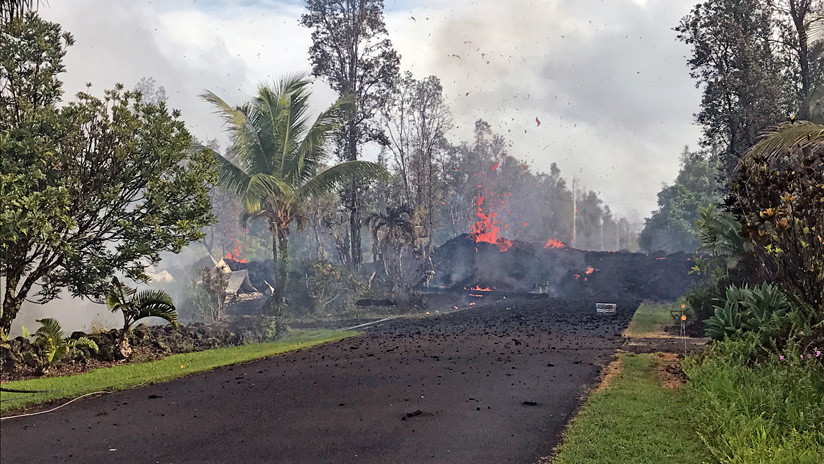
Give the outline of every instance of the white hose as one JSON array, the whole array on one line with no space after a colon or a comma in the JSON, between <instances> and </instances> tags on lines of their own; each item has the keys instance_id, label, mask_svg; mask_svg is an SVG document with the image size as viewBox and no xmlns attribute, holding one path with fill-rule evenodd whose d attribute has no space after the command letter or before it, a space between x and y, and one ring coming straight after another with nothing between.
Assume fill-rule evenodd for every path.
<instances>
[{"instance_id":1,"label":"white hose","mask_svg":"<svg viewBox=\"0 0 824 464\"><path fill-rule=\"evenodd\" d=\"M105 391L97 391L80 396L69 401L61 405L51 409L43 411L32 413L23 414L12 416L0 417L0 421L10 419L19 418L38 415L53 412L71 403L87 396L98 394L105 394L111 392Z\"/></svg>"}]
</instances>

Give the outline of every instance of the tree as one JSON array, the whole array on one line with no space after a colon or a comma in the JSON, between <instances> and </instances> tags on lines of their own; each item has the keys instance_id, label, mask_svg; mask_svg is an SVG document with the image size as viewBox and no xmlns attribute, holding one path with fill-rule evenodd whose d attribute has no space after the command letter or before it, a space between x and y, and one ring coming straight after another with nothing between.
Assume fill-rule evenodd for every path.
<instances>
[{"instance_id":1,"label":"tree","mask_svg":"<svg viewBox=\"0 0 824 464\"><path fill-rule=\"evenodd\" d=\"M383 263L386 276L396 288L403 284L403 253L405 246L414 246L415 236L413 221L414 211L407 205L396 207L388 207L382 212L371 215L368 220L372 230L373 246L379 250L378 259Z\"/></svg>"},{"instance_id":2,"label":"tree","mask_svg":"<svg viewBox=\"0 0 824 464\"><path fill-rule=\"evenodd\" d=\"M310 82L302 76L293 76L282 80L273 88L261 85L256 99L240 107L233 107L213 93L207 92L201 96L214 105L217 111L224 119L233 138L233 160L212 151L218 165L220 185L239 198L245 210L244 219L266 218L272 237L275 278L273 301L275 311L280 312L284 303L289 261L288 249L290 229L293 221L300 231L307 223L307 216L304 210L304 203L313 196L326 193L342 185L361 179L379 178L385 175L384 168L374 163L354 160L341 163L321 171L326 155L324 148L327 137L337 129L340 120L352 104L348 99L341 99L320 114L313 124L309 124L307 113L310 94L308 87Z\"/></svg>"},{"instance_id":3,"label":"tree","mask_svg":"<svg viewBox=\"0 0 824 464\"><path fill-rule=\"evenodd\" d=\"M125 285L116 278L113 278L111 288L106 296L107 307L114 313L121 312L124 320L124 324L121 330L120 339L118 350L121 357L126 358L132 353L128 340L128 334L134 324L141 320L151 317L161 318L177 329L177 313L171 298L165 291L147 290L138 291Z\"/></svg>"},{"instance_id":4,"label":"tree","mask_svg":"<svg viewBox=\"0 0 824 464\"><path fill-rule=\"evenodd\" d=\"M824 85L824 42L814 36L812 28L816 21L822 21L821 14L824 5L818 0L781 0L776 3L777 15L776 19L779 38L779 46L785 66L784 81L787 85L789 111L796 114L800 120L809 120L813 114L814 99Z\"/></svg>"},{"instance_id":5,"label":"tree","mask_svg":"<svg viewBox=\"0 0 824 464\"><path fill-rule=\"evenodd\" d=\"M312 29L312 44L309 51L313 76L324 78L339 95L354 98L354 104L347 113L337 135L337 151L340 160L355 161L363 144L371 141L386 142L382 130L375 124L374 116L383 105L397 78L400 58L388 38L383 16L383 0L306 0L308 12L301 17L301 24L305 27ZM344 202L350 216L350 245L349 250L352 265L358 267L362 262L361 239L361 186L356 182L351 182L345 189Z\"/></svg>"},{"instance_id":6,"label":"tree","mask_svg":"<svg viewBox=\"0 0 824 464\"><path fill-rule=\"evenodd\" d=\"M56 24L44 21L32 13L0 26L0 118L0 288L3 294L0 310L0 332L7 333L24 300L30 297L35 285L41 286L36 293L39 302L49 301L65 288L73 295L100 298L107 292L110 277L118 271L135 280L148 280L144 267L158 262L162 251L178 252L187 244L202 237L201 229L211 221L207 187L216 180L212 159L207 152L190 150L191 139L176 111L169 111L165 104L145 104L136 93L125 91L118 85L101 100L87 93L78 94L76 100L60 105L62 90L58 75L64 71L62 60L73 39Z\"/></svg>"},{"instance_id":7,"label":"tree","mask_svg":"<svg viewBox=\"0 0 824 464\"><path fill-rule=\"evenodd\" d=\"M390 150L394 156L398 173L403 181L404 195L404 203L412 208L415 214L420 217L421 229L419 244L422 248L424 260L428 261L435 227L435 214L438 177L439 171L436 160L447 147L445 135L452 125L451 118L443 97L443 90L439 79L433 75L421 80L414 79L410 73L406 72L381 110L382 119L387 129Z\"/></svg>"},{"instance_id":8,"label":"tree","mask_svg":"<svg viewBox=\"0 0 824 464\"><path fill-rule=\"evenodd\" d=\"M720 202L720 186L716 179L719 166L717 158L711 154L700 152L691 152L686 147L681 156L681 168L673 185L664 187L658 194L658 207L647 220L638 242L645 252L663 250L669 253L680 251L695 251L700 244L696 222L699 218L698 209Z\"/></svg>"},{"instance_id":9,"label":"tree","mask_svg":"<svg viewBox=\"0 0 824 464\"><path fill-rule=\"evenodd\" d=\"M781 68L774 52L772 22L772 3L766 0L710 0L695 6L676 28L679 39L692 47L692 54L688 61L692 76L703 89L701 109L696 116L697 122L703 127L704 137L703 143L707 148L717 145L723 147L721 161L723 173L727 179L740 159L764 131L786 117L782 110Z\"/></svg>"},{"instance_id":10,"label":"tree","mask_svg":"<svg viewBox=\"0 0 824 464\"><path fill-rule=\"evenodd\" d=\"M783 124L750 150L740 164L738 174L731 184L731 194L728 202L732 211L743 225L745 234L755 243L754 252L766 266L767 276L785 292L795 296L820 317L824 312L824 126L806 122Z\"/></svg>"}]
</instances>

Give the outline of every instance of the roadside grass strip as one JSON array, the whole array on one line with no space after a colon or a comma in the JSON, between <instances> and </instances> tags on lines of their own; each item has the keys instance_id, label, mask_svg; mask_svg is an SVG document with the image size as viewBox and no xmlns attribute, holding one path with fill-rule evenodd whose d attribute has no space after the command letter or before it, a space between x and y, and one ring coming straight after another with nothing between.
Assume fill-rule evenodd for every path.
<instances>
[{"instance_id":1,"label":"roadside grass strip","mask_svg":"<svg viewBox=\"0 0 824 464\"><path fill-rule=\"evenodd\" d=\"M629 337L652 337L661 336L672 337L662 331L664 326L674 324L670 311L680 311L681 307L681 303L664 304L645 302L639 306L624 334Z\"/></svg>"},{"instance_id":2,"label":"roadside grass strip","mask_svg":"<svg viewBox=\"0 0 824 464\"><path fill-rule=\"evenodd\" d=\"M97 369L81 374L61 377L43 378L9 382L2 384L4 388L23 390L43 390L43 393L20 393L0 392L0 411L5 412L19 409L55 400L75 398L92 392L121 390L156 383L168 381L188 375L210 370L224 366L252 361L284 353L340 340L361 334L355 331L317 330L292 331L282 339L272 342L220 348L195 352L171 355L162 359L145 363L127 364Z\"/></svg>"},{"instance_id":3,"label":"roadside grass strip","mask_svg":"<svg viewBox=\"0 0 824 464\"><path fill-rule=\"evenodd\" d=\"M689 418L685 395L679 389L668 389L661 386L658 373L659 359L655 354L639 355L624 353L620 355L621 368L605 388L591 394L583 409L566 430L562 444L557 450L554 462L558 464L607 463L650 463L697 464L707 460L705 449Z\"/></svg>"}]
</instances>

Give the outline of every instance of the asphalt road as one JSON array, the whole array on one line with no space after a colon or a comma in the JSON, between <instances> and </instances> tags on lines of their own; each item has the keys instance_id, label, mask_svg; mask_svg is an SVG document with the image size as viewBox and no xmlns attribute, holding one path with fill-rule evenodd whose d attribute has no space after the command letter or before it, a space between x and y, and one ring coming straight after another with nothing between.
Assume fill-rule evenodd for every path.
<instances>
[{"instance_id":1,"label":"asphalt road","mask_svg":"<svg viewBox=\"0 0 824 464\"><path fill-rule=\"evenodd\" d=\"M621 343L621 334L637 304L621 304L618 316L596 316L590 302L522 301L506 300L456 313L421 319L397 319L371 328L362 337L192 376L162 384L81 400L49 414L3 421L0 426L0 458L4 464L57 462L106 463L138 462L293 463L532 463L541 456L549 455L588 387L594 384L602 367Z\"/></svg>"}]
</instances>

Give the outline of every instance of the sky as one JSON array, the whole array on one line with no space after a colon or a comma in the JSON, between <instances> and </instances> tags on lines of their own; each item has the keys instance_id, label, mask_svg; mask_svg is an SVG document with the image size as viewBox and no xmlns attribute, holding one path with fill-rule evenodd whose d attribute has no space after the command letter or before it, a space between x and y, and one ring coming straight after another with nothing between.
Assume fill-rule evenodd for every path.
<instances>
[{"instance_id":1,"label":"sky","mask_svg":"<svg viewBox=\"0 0 824 464\"><path fill-rule=\"evenodd\" d=\"M701 131L692 121L701 98L685 66L688 47L677 41L673 28L695 0L386 0L386 20L389 36L401 57L401 68L419 77L439 76L456 125L449 138L454 143L469 139L475 119L483 118L510 141L510 154L529 162L535 171L547 171L554 161L570 181L574 175L585 188L597 191L613 211L639 224L656 207L656 193L677 175L680 154L685 145L696 146ZM290 73L309 72L310 31L297 23L304 8L302 1L181 0L167 1L50 0L40 7L41 15L60 24L77 39L67 56L64 88L67 99L91 83L91 92L98 95L118 82L131 89L141 77L151 77L166 90L169 106L180 109L191 132L200 139L229 142L220 120L198 96L207 88L234 105L253 97L258 86ZM336 95L321 81L313 86L313 105L317 110L330 104Z\"/></svg>"}]
</instances>

